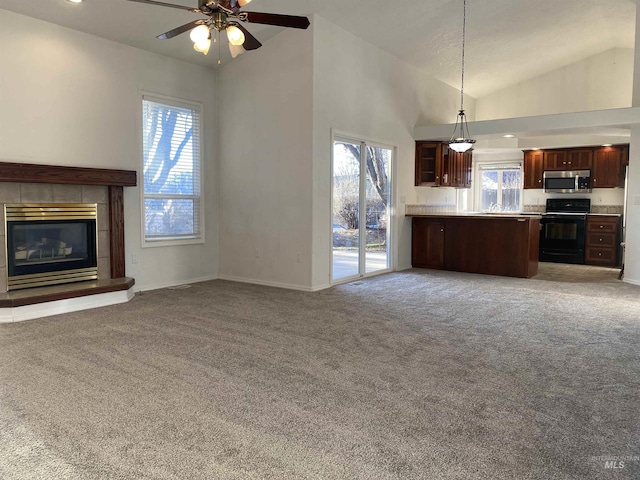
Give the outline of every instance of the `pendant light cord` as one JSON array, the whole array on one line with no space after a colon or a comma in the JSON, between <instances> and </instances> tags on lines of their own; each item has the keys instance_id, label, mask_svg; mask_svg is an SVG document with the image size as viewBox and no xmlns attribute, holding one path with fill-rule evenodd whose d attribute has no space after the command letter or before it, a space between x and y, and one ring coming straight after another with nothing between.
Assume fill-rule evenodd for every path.
<instances>
[{"instance_id":1,"label":"pendant light cord","mask_svg":"<svg viewBox=\"0 0 640 480\"><path fill-rule=\"evenodd\" d=\"M462 46L462 56L461 79L461 111L464 111L464 89L465 67L465 51L466 29L466 0L463 0L463 23Z\"/></svg>"}]
</instances>

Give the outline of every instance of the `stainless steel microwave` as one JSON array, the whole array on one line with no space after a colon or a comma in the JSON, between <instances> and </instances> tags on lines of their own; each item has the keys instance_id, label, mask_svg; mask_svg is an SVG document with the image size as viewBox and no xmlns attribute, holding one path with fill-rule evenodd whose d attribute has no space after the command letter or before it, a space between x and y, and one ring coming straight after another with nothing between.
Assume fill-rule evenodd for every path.
<instances>
[{"instance_id":1,"label":"stainless steel microwave","mask_svg":"<svg viewBox=\"0 0 640 480\"><path fill-rule=\"evenodd\" d=\"M543 175L544 191L552 193L586 193L591 192L591 174L590 170L580 170L578 171L545 171Z\"/></svg>"}]
</instances>

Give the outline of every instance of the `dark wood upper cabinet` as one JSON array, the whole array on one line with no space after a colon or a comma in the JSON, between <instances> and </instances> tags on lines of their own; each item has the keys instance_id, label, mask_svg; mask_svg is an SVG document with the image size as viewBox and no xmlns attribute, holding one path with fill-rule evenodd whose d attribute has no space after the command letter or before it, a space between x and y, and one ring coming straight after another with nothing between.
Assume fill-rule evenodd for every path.
<instances>
[{"instance_id":1,"label":"dark wood upper cabinet","mask_svg":"<svg viewBox=\"0 0 640 480\"><path fill-rule=\"evenodd\" d=\"M442 146L441 142L416 142L415 169L415 186L432 185L439 185L441 180L441 173L443 157Z\"/></svg>"},{"instance_id":2,"label":"dark wood upper cabinet","mask_svg":"<svg viewBox=\"0 0 640 480\"><path fill-rule=\"evenodd\" d=\"M617 145L610 147L587 147L529 151L524 151L523 172L525 189L543 189L543 171L576 170L591 170L591 188L613 188L623 186L624 182L624 168L628 163L628 145Z\"/></svg>"},{"instance_id":3,"label":"dark wood upper cabinet","mask_svg":"<svg viewBox=\"0 0 640 480\"><path fill-rule=\"evenodd\" d=\"M588 170L592 169L593 161L593 149L572 149L566 151L566 170Z\"/></svg>"},{"instance_id":4,"label":"dark wood upper cabinet","mask_svg":"<svg viewBox=\"0 0 640 480\"><path fill-rule=\"evenodd\" d=\"M593 163L592 175L591 179L593 188L609 188L618 187L623 185L623 158L626 152L626 147L616 146L610 147L603 147L595 149Z\"/></svg>"},{"instance_id":5,"label":"dark wood upper cabinet","mask_svg":"<svg viewBox=\"0 0 640 480\"><path fill-rule=\"evenodd\" d=\"M539 151L524 151L524 189L539 189L543 188L542 180L543 182L543 152L538 150Z\"/></svg>"},{"instance_id":6,"label":"dark wood upper cabinet","mask_svg":"<svg viewBox=\"0 0 640 480\"><path fill-rule=\"evenodd\" d=\"M566 164L567 162L567 158L566 151L562 150L552 150L548 151L543 151L543 160L544 170L567 170Z\"/></svg>"},{"instance_id":7,"label":"dark wood upper cabinet","mask_svg":"<svg viewBox=\"0 0 640 480\"><path fill-rule=\"evenodd\" d=\"M470 188L471 184L472 170L472 152L459 153L449 148L447 144L440 142L418 141L416 145L415 170L415 186L448 186L458 188Z\"/></svg>"}]
</instances>

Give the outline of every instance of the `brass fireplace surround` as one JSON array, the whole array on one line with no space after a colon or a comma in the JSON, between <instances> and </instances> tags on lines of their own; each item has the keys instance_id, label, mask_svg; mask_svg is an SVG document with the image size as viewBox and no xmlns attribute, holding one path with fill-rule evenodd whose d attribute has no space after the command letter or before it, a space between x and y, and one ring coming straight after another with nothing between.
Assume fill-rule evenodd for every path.
<instances>
[{"instance_id":1,"label":"brass fireplace surround","mask_svg":"<svg viewBox=\"0 0 640 480\"><path fill-rule=\"evenodd\" d=\"M92 220L96 231L93 236L94 240L92 247L96 249L94 258L97 258L97 204L5 204L4 208L5 220L5 232L9 232L8 227L10 222L23 222L83 220ZM17 275L10 275L7 267L7 287L9 291L13 290L98 279L98 269L97 265L86 268L79 268L40 273ZM50 242L54 245L48 247L47 254L52 256L50 261L62 260L71 253L72 248L60 241L54 239ZM26 249L10 251L7 240L6 256L13 255L12 261L27 260L32 251ZM5 264L10 265L8 257ZM37 247L32 252L37 252ZM8 234L4 237L8 239Z\"/></svg>"}]
</instances>

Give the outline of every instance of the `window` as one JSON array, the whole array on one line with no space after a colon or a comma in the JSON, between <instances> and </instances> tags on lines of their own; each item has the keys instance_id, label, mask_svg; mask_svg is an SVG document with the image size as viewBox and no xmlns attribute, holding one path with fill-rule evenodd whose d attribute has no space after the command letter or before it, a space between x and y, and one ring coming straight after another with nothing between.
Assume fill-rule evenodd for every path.
<instances>
[{"instance_id":1,"label":"window","mask_svg":"<svg viewBox=\"0 0 640 480\"><path fill-rule=\"evenodd\" d=\"M521 165L509 163L507 164L478 164L478 171L479 181L476 183L479 187L477 194L477 203L479 211L511 212L517 212L521 210L522 185L521 178Z\"/></svg>"},{"instance_id":2,"label":"window","mask_svg":"<svg viewBox=\"0 0 640 480\"><path fill-rule=\"evenodd\" d=\"M201 105L144 95L142 116L143 152L143 204L144 242L146 246L165 244L166 241L192 243L202 241L201 174L201 149L200 142L201 120Z\"/></svg>"}]
</instances>

